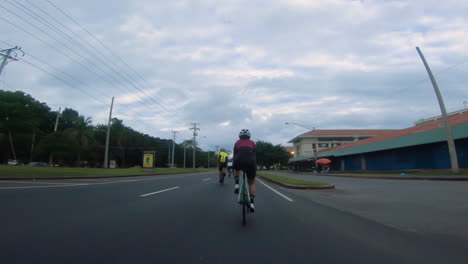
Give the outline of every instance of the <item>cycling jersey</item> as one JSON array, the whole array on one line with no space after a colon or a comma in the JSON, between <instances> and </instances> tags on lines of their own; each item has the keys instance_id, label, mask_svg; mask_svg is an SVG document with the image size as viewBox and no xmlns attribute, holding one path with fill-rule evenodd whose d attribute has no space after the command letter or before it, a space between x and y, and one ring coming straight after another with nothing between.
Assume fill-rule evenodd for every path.
<instances>
[{"instance_id":1,"label":"cycling jersey","mask_svg":"<svg viewBox=\"0 0 468 264\"><path fill-rule=\"evenodd\" d=\"M228 154L226 152L222 151L219 154L219 162L223 163L227 162L228 156Z\"/></svg>"},{"instance_id":2,"label":"cycling jersey","mask_svg":"<svg viewBox=\"0 0 468 264\"><path fill-rule=\"evenodd\" d=\"M255 143L252 140L248 139L240 139L235 143L234 150L234 157L254 157L256 149L255 147Z\"/></svg>"},{"instance_id":3,"label":"cycling jersey","mask_svg":"<svg viewBox=\"0 0 468 264\"><path fill-rule=\"evenodd\" d=\"M248 139L240 139L235 143L234 150L234 161L233 168L236 170L242 170L247 173L247 177L251 179L256 176L256 167L255 156L256 150L255 143Z\"/></svg>"}]
</instances>

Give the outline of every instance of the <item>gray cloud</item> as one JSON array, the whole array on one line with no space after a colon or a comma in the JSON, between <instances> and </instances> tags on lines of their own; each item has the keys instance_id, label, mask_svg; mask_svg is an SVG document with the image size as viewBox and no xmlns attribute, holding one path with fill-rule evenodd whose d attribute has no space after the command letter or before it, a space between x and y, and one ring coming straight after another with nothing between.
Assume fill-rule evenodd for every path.
<instances>
[{"instance_id":1,"label":"gray cloud","mask_svg":"<svg viewBox=\"0 0 468 264\"><path fill-rule=\"evenodd\" d=\"M221 4L214 0L192 1L66 1L56 2L58 6L71 15L110 48L112 53L102 48L99 43L57 11L43 2L36 2L114 62L117 74L107 69L104 81L42 42L0 21L0 39L14 45L21 45L26 52L40 58L86 84L85 86L77 85L106 103L97 102L81 92L71 88L52 77L21 62L11 62L2 78L9 86L26 91L55 108L72 107L100 124L105 122L111 97L116 96L116 116L123 118L126 124L151 135L168 138L172 129L186 129L179 135L181 140L190 137L189 123L200 122L200 143L202 147L214 149L216 145L230 147L242 128L250 128L254 138L283 144L296 135L305 132L303 128L283 125L287 122L294 122L320 128L406 128L420 118L437 115L440 111L425 70L414 48L420 45L436 75L449 111L458 110L467 98L468 65L462 64L446 70L450 66L468 59L468 21L465 17L468 5L459 1L343 1L339 0L317 1L297 0L281 1L225 1ZM60 44L11 15L1 13L8 19L65 53L88 65L87 61L70 52ZM128 78L132 85L121 80L119 74ZM115 54L124 59L128 66L116 58ZM137 71L138 75L129 69L128 64ZM122 81L114 84L113 77ZM6 48L6 44L0 42L0 47ZM104 67L99 61L93 61Z\"/></svg>"}]
</instances>

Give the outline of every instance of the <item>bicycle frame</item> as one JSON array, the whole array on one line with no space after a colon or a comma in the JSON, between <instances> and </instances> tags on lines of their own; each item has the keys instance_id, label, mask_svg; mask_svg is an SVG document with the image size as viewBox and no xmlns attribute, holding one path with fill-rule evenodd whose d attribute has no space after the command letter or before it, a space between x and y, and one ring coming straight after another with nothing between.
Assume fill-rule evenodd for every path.
<instances>
[{"instance_id":1,"label":"bicycle frame","mask_svg":"<svg viewBox=\"0 0 468 264\"><path fill-rule=\"evenodd\" d=\"M242 210L242 223L245 227L246 223L246 216L250 211L250 201L249 186L247 182L247 179L245 171L243 171L243 179L240 190L239 191L238 201L241 206Z\"/></svg>"},{"instance_id":2,"label":"bicycle frame","mask_svg":"<svg viewBox=\"0 0 468 264\"><path fill-rule=\"evenodd\" d=\"M240 187L238 199L239 204L243 204L244 203L248 204L249 207L250 203L250 199L249 186L247 182L247 179L246 174L243 170L243 179L242 183Z\"/></svg>"}]
</instances>

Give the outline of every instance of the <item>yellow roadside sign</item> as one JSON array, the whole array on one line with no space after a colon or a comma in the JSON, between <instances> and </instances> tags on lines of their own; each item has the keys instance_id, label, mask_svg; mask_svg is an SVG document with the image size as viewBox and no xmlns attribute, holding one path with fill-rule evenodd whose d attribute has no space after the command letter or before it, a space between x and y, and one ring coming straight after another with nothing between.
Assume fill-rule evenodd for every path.
<instances>
[{"instance_id":1,"label":"yellow roadside sign","mask_svg":"<svg viewBox=\"0 0 468 264\"><path fill-rule=\"evenodd\" d=\"M154 168L155 152L145 152L143 155L143 168Z\"/></svg>"}]
</instances>

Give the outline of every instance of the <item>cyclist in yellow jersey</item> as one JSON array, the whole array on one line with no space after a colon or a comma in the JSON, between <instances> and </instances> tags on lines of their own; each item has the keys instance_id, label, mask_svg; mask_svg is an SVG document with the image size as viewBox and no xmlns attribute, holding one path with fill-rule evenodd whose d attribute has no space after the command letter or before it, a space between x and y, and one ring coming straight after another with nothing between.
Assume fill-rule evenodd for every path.
<instances>
[{"instance_id":1,"label":"cyclist in yellow jersey","mask_svg":"<svg viewBox=\"0 0 468 264\"><path fill-rule=\"evenodd\" d=\"M221 148L220 151L219 156L218 154L217 166L219 170L219 183L222 184L224 183L224 178L226 174L228 159L228 153L226 153L224 148Z\"/></svg>"}]
</instances>

